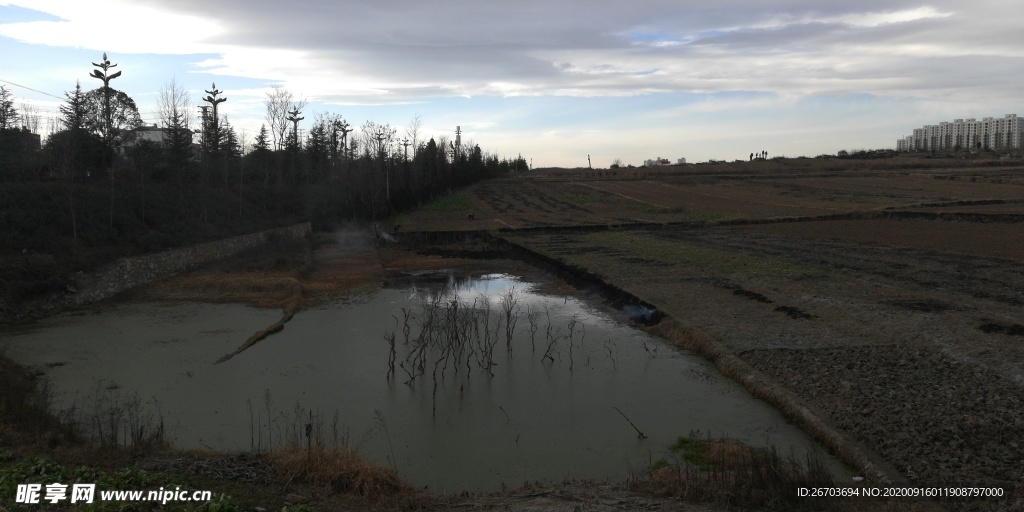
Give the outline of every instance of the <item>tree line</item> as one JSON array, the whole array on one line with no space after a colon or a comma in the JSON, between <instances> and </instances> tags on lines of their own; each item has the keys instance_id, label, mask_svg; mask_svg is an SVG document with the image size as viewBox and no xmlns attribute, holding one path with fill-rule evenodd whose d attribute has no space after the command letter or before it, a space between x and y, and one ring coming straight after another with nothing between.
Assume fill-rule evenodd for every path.
<instances>
[{"instance_id":1,"label":"tree line","mask_svg":"<svg viewBox=\"0 0 1024 512\"><path fill-rule=\"evenodd\" d=\"M186 88L172 79L160 92L156 110L159 125L144 125L133 98L109 84L121 73L108 74L106 55L92 77L106 76L101 87L85 91L80 83L66 93L50 135L37 147L26 129L18 126L20 118L11 93L0 86L0 188L7 191L0 213L0 228L10 236L12 251L74 252L89 247L127 245L127 252L150 250L216 236L308 219L322 225L349 219L378 220L428 202L454 188L528 167L524 158L500 158L473 144L463 144L444 136L425 140L419 115L399 134L399 128L367 120L356 129L337 113L305 114L306 102L287 90L276 86L265 96L266 122L248 144L227 117L218 112L218 105L230 99L230 93L218 90L214 84L198 102ZM46 196L38 202L26 199L34 194ZM22 215L42 207L44 202L46 211ZM299 124L308 117L303 135Z\"/></svg>"}]
</instances>

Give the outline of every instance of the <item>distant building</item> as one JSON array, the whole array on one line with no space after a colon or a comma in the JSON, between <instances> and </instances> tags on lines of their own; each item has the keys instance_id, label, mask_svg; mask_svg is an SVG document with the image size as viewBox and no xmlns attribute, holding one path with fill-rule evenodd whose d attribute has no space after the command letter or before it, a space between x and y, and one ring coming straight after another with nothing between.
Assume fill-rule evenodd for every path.
<instances>
[{"instance_id":1,"label":"distant building","mask_svg":"<svg viewBox=\"0 0 1024 512\"><path fill-rule=\"evenodd\" d=\"M686 163L686 159L684 158L679 158L677 161L677 165L685 165Z\"/></svg>"},{"instance_id":2,"label":"distant building","mask_svg":"<svg viewBox=\"0 0 1024 512\"><path fill-rule=\"evenodd\" d=\"M162 146L170 135L171 129L158 127L155 123L151 126L142 126L133 130L131 136L125 138L124 142L119 146L119 151L123 154L142 141L149 141Z\"/></svg>"},{"instance_id":3,"label":"distant building","mask_svg":"<svg viewBox=\"0 0 1024 512\"><path fill-rule=\"evenodd\" d=\"M670 161L659 156L655 159L649 159L644 161L644 166L670 165Z\"/></svg>"},{"instance_id":4,"label":"distant building","mask_svg":"<svg viewBox=\"0 0 1024 512\"><path fill-rule=\"evenodd\" d=\"M162 145L168 136L169 128L160 128L155 124L151 126L143 126L134 130L135 134L135 142L140 142L144 140L150 141Z\"/></svg>"},{"instance_id":5,"label":"distant building","mask_svg":"<svg viewBox=\"0 0 1024 512\"><path fill-rule=\"evenodd\" d=\"M896 150L900 152L967 149L1024 149L1024 127L1021 119L1015 114L1007 114L1002 118L985 117L980 122L973 119L956 119L951 122L945 121L935 125L928 125L913 130L912 134L897 140Z\"/></svg>"}]
</instances>

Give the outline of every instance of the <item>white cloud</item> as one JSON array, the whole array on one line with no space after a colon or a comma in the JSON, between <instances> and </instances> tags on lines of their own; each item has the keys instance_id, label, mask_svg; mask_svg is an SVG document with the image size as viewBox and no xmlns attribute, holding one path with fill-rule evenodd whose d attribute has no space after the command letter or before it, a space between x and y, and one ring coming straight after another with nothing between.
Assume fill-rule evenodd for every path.
<instances>
[{"instance_id":1,"label":"white cloud","mask_svg":"<svg viewBox=\"0 0 1024 512\"><path fill-rule=\"evenodd\" d=\"M926 19L945 18L953 15L953 12L942 11L926 6L915 8L891 11L854 12L831 16L811 15L785 15L777 16L763 22L757 23L747 27L732 27L726 30L730 31L748 29L778 29L793 25L818 23L827 24L837 24L860 28L878 27L884 25L909 22ZM855 3L850 6L856 7Z\"/></svg>"},{"instance_id":2,"label":"white cloud","mask_svg":"<svg viewBox=\"0 0 1024 512\"><path fill-rule=\"evenodd\" d=\"M60 17L61 21L40 21L0 24L0 35L31 44L87 48L110 52L124 53L187 54L212 52L217 50L209 41L224 32L223 26L202 16L144 6L130 2L115 0L101 0L86 2L75 0L49 0L45 2L29 1L14 1L7 4L45 12Z\"/></svg>"}]
</instances>

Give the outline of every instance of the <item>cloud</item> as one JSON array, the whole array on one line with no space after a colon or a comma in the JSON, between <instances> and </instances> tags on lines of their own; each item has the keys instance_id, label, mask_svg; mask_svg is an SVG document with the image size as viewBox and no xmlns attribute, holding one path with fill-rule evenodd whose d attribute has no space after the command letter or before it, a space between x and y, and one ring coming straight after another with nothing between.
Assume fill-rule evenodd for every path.
<instances>
[{"instance_id":1,"label":"cloud","mask_svg":"<svg viewBox=\"0 0 1024 512\"><path fill-rule=\"evenodd\" d=\"M941 69L945 60L968 54L1020 58L1013 24L984 25L983 16L1022 9L996 4L975 6L963 12L941 5L912 5L890 2L833 3L786 1L764 3L654 0L635 5L603 0L583 3L530 0L513 5L459 0L439 4L403 0L389 3L312 1L295 4L265 1L222 0L218 2L135 0L100 0L86 5L74 0L55 0L36 7L25 1L13 2L57 16L62 20L0 24L0 35L39 44L83 46L123 53L215 54L195 62L196 69L214 75L246 77L276 83L330 103L414 103L426 97L523 96L627 96L673 91L707 93L751 91L790 95L837 94L861 92L912 95L934 81L959 74ZM914 66L924 74L915 78L899 72L900 66ZM919 59L929 59L930 67L915 65Z\"/></svg>"},{"instance_id":2,"label":"cloud","mask_svg":"<svg viewBox=\"0 0 1024 512\"><path fill-rule=\"evenodd\" d=\"M56 16L57 20L29 21L0 24L0 35L25 42L55 46L82 47L121 53L161 53L178 54L207 53L214 47L206 42L224 32L221 25L196 13L179 12L127 2L84 2L73 0L51 0L46 2L4 2L8 5L16 5Z\"/></svg>"},{"instance_id":3,"label":"cloud","mask_svg":"<svg viewBox=\"0 0 1024 512\"><path fill-rule=\"evenodd\" d=\"M622 2L618 0L523 0L503 3L472 0L367 2L318 0L288 3L266 0L49 0L0 0L0 4L41 12L0 21L0 46L4 37L34 45L106 51L140 77L163 69L139 69L141 61L153 55L172 56L205 81L233 82L231 108L259 104L269 85L281 85L322 107L344 106L345 112L371 112L358 107L372 105L388 113L391 106L414 106L453 125L479 118L481 131L490 132L543 119L547 130L581 134L578 120L629 119L633 110L646 110L664 132L672 119L752 116L756 123L808 108L821 98L828 102L867 98L850 103L875 115L887 115L893 103L920 105L901 112L958 111L963 116L998 115L1021 107L1018 85L1024 75L1024 49L1019 44L1019 21L1024 15L1024 4L978 0L969 5L954 0L865 0L854 2L807 0L715 0ZM501 108L521 109L505 117ZM481 104L488 110L474 118Z\"/></svg>"}]
</instances>

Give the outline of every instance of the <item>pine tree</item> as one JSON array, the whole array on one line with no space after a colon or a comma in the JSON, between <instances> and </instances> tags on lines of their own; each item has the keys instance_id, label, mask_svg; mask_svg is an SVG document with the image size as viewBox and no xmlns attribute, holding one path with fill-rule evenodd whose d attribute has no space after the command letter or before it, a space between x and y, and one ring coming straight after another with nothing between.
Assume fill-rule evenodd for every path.
<instances>
[{"instance_id":1,"label":"pine tree","mask_svg":"<svg viewBox=\"0 0 1024 512\"><path fill-rule=\"evenodd\" d=\"M255 168L263 178L263 183L264 187L268 187L271 181L270 166L270 159L271 155L270 146L269 133L264 123L255 139L252 150L252 159L255 164Z\"/></svg>"},{"instance_id":2,"label":"pine tree","mask_svg":"<svg viewBox=\"0 0 1024 512\"><path fill-rule=\"evenodd\" d=\"M0 130L4 130L17 128L18 113L14 106L14 99L12 94L4 87L0 85Z\"/></svg>"},{"instance_id":3,"label":"pine tree","mask_svg":"<svg viewBox=\"0 0 1024 512\"><path fill-rule=\"evenodd\" d=\"M61 115L61 122L66 130L79 131L91 131L91 125L87 99L84 92L82 91L80 83L76 83L76 87L73 93L65 92L66 102L59 107Z\"/></svg>"},{"instance_id":4,"label":"pine tree","mask_svg":"<svg viewBox=\"0 0 1024 512\"><path fill-rule=\"evenodd\" d=\"M183 176L191 158L192 133L188 126L188 122L183 111L174 111L169 116L167 129L164 144L165 158L172 168L177 172L179 187L183 185Z\"/></svg>"}]
</instances>

